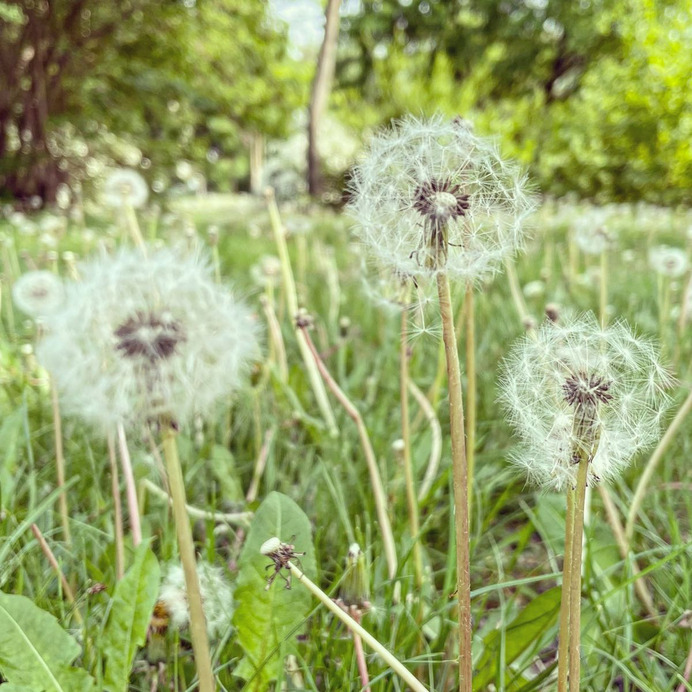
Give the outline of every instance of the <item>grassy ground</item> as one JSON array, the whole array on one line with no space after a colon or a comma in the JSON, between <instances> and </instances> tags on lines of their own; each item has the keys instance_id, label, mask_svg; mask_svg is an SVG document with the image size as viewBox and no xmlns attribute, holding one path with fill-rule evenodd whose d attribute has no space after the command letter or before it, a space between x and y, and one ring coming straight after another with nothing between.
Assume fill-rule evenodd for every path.
<instances>
[{"instance_id":1,"label":"grassy ground","mask_svg":"<svg viewBox=\"0 0 692 692\"><path fill-rule=\"evenodd\" d=\"M277 489L295 500L311 520L318 568L313 578L330 593L342 578L348 545L357 540L364 549L371 569L371 609L363 625L402 659L431 690L456 689L454 578L447 407L444 389L433 391L441 358L435 319L411 333L411 379L432 398L442 431L442 461L429 492L419 500L425 579L422 589L415 585L402 466L392 445L401 435L399 412L399 315L376 307L363 289L361 262L349 239L349 220L323 210L283 209L300 299L316 321L312 336L333 375L364 417L384 478L399 560L398 587L389 580L368 475L354 424L331 396L339 434L332 437L324 425L305 374L280 285L274 292L288 357L289 379L285 386L268 363L231 407L221 407L215 420L180 434L189 503L201 508L226 511L246 508L244 500L264 439L272 435L258 499ZM90 234L78 222L46 235L1 222L3 270L0 369L0 591L26 595L84 641L99 635L115 582L109 466L106 445L75 420L64 420L72 546L64 542L55 500L45 501L55 486L52 412L45 376L25 347L36 339L36 326L11 305L8 289L18 273L37 266L68 273L65 250L84 258L102 241L120 243L118 227L97 211L86 219ZM478 435L471 527L475 664L486 680L478 689L551 690L556 651L556 617L530 631L514 618L530 603L550 603L549 590L559 584L564 526L564 497L534 491L506 462L514 440L497 404L497 365L524 328L504 274L477 291ZM605 515L602 497L594 492L586 542L583 596L583 690L667 691L686 688L682 675L691 641L689 617L692 573L690 541L692 435L689 422L673 440L649 488L635 526L632 548L658 616L646 612L633 587L631 560L623 560ZM662 280L648 267L648 249L661 243L686 248L690 215L663 209L618 207L608 225L618 234L607 257L609 319L625 318L642 333L662 336L665 354L675 365L680 384L674 393L676 409L689 393L692 346L689 323L678 335L676 317L687 278ZM209 226L218 226L221 277L246 296L264 322L259 300L265 290L252 281L250 269L262 256L276 254L264 203L248 198L181 199L166 215L141 217L143 232L164 242L207 246ZM546 203L538 215L532 241L515 265L522 286L539 280L526 293L527 308L540 321L546 303L558 303L563 311L599 310L598 257L570 253L567 228L585 209ZM299 653L284 681L285 689L360 690L352 642L340 624L317 606L297 635ZM163 502L149 495L142 506L144 535L155 537L154 549L161 563L175 560L175 530ZM233 568L239 552L232 529L212 522L196 522L197 550L210 561ZM38 524L76 593L86 623L80 627L28 525ZM431 425L412 400L413 458L418 485L426 474L433 438ZM244 689L232 669L242 653L229 628L214 648L222 690ZM623 523L645 458L641 458L609 492ZM166 677L190 681L189 649L183 632L180 646L172 634ZM146 443L133 434L131 442L136 478L160 482ZM368 657L373 691L404 689L377 657ZM131 680L131 690L150 690L153 671L142 652ZM88 593L96 582L107 585L104 593ZM463 307L463 286L458 288L456 306ZM673 313L662 316L667 295Z\"/></svg>"}]
</instances>

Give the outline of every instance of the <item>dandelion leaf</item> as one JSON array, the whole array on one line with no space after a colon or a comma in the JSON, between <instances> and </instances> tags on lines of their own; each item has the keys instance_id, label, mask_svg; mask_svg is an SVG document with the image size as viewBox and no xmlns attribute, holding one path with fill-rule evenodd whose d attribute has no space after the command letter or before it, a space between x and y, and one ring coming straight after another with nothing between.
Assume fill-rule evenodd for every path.
<instances>
[{"instance_id":1,"label":"dandelion leaf","mask_svg":"<svg viewBox=\"0 0 692 692\"><path fill-rule=\"evenodd\" d=\"M137 550L133 564L116 587L109 616L101 642L101 648L106 658L104 681L104 688L109 692L120 692L127 689L133 661L138 647L144 645L151 615L158 595L160 578L159 566L156 558L147 545L141 544Z\"/></svg>"},{"instance_id":2,"label":"dandelion leaf","mask_svg":"<svg viewBox=\"0 0 692 692\"><path fill-rule=\"evenodd\" d=\"M58 692L89 692L94 690L94 681L85 670L70 666L80 654L81 648L75 639L63 630L54 616L39 608L28 598L18 595L11 595L0 592L0 673L8 684L3 686L3 691Z\"/></svg>"},{"instance_id":3,"label":"dandelion leaf","mask_svg":"<svg viewBox=\"0 0 692 692\"><path fill-rule=\"evenodd\" d=\"M236 608L233 621L237 631L237 640L245 654L233 673L249 682L245 689L253 691L267 690L270 682L281 676L284 657L295 651L296 634L310 610L312 600L309 593L295 581L288 590L285 582L280 575L267 590L267 579L274 571L271 559L260 553L260 548L267 539L277 536L281 541L293 543L297 552L307 552L300 560L306 574L312 578L316 570L310 522L298 505L288 497L277 492L271 492L256 511L239 562L239 573L235 592ZM271 563L273 569L264 569Z\"/></svg>"},{"instance_id":4,"label":"dandelion leaf","mask_svg":"<svg viewBox=\"0 0 692 692\"><path fill-rule=\"evenodd\" d=\"M490 683L495 682L496 675L501 674L500 668L501 664L505 670L523 653L530 647L535 647L544 633L555 623L559 612L561 596L561 587L555 587L541 594L531 601L519 613L504 629L504 633L497 629L485 637L483 653L476 667L476 671L473 681L473 690L484 690ZM501 660L501 650L504 646L504 661Z\"/></svg>"}]
</instances>

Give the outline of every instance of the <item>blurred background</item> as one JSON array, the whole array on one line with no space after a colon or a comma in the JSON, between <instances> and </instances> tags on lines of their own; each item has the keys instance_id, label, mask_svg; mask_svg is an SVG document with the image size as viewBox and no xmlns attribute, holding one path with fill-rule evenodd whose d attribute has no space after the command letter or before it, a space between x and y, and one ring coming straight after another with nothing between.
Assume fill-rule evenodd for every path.
<instances>
[{"instance_id":1,"label":"blurred background","mask_svg":"<svg viewBox=\"0 0 692 692\"><path fill-rule=\"evenodd\" d=\"M56 205L65 210L91 194L110 167L133 167L145 176L155 195L165 196L214 191L259 191L272 184L280 197L295 199L309 193L329 203L340 204L347 175L364 141L375 128L404 113L461 115L473 121L478 132L498 137L503 153L524 161L543 193L554 196L573 195L600 203L643 200L664 205L690 204L692 184L692 25L688 0L331 0L326 4L313 0L128 0L114 3L97 0L0 0L0 195L14 210Z\"/></svg>"}]
</instances>

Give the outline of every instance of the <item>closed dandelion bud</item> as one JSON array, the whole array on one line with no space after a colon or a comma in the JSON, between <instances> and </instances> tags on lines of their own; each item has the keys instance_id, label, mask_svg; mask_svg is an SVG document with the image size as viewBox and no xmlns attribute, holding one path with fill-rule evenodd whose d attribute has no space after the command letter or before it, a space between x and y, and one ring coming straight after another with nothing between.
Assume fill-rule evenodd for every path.
<instances>
[{"instance_id":1,"label":"closed dandelion bud","mask_svg":"<svg viewBox=\"0 0 692 692\"><path fill-rule=\"evenodd\" d=\"M575 486L579 461L588 460L587 482L591 485L617 478L636 454L657 441L663 414L670 400L666 392L674 380L660 362L658 351L651 341L635 335L623 321L602 329L593 314L589 313L576 319L564 320L559 324L546 322L533 338L525 337L514 346L504 363L501 382L501 400L521 442L511 461L525 471L529 478L540 486L560 491Z\"/></svg>"},{"instance_id":2,"label":"closed dandelion bud","mask_svg":"<svg viewBox=\"0 0 692 692\"><path fill-rule=\"evenodd\" d=\"M340 594L341 601L347 606L354 606L361 609L367 609L370 607L369 598L370 594L369 587L369 571L364 554L357 543L353 543L349 548L346 560L346 570L341 583Z\"/></svg>"},{"instance_id":3,"label":"closed dandelion bud","mask_svg":"<svg viewBox=\"0 0 692 692\"><path fill-rule=\"evenodd\" d=\"M555 323L559 322L560 316L560 306L555 303L548 303L545 307L545 313L546 317L550 322Z\"/></svg>"}]
</instances>

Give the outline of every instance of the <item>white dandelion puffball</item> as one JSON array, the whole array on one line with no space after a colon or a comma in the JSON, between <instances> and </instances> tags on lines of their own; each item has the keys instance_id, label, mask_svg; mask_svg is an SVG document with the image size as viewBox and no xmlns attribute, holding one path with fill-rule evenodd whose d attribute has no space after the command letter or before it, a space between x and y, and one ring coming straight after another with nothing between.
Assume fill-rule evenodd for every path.
<instances>
[{"instance_id":1,"label":"white dandelion puffball","mask_svg":"<svg viewBox=\"0 0 692 692\"><path fill-rule=\"evenodd\" d=\"M651 249L649 253L649 264L654 271L660 275L672 278L678 278L684 275L688 268L688 262L687 255L682 249L661 245Z\"/></svg>"},{"instance_id":2,"label":"white dandelion puffball","mask_svg":"<svg viewBox=\"0 0 692 692\"><path fill-rule=\"evenodd\" d=\"M66 412L79 416L105 433L118 423L131 425L165 417L184 425L196 414L206 414L218 399L232 392L258 352L257 327L248 308L211 280L208 262L198 255L184 256L168 249L150 250L148 256L137 250L121 250L114 256L104 256L80 266L81 281L68 284L64 306L44 320L47 332L38 349L39 360L53 374Z\"/></svg>"},{"instance_id":3,"label":"white dandelion puffball","mask_svg":"<svg viewBox=\"0 0 692 692\"><path fill-rule=\"evenodd\" d=\"M597 208L593 208L583 212L573 221L572 228L572 232L574 240L577 246L583 253L593 255L599 255L607 250L612 243L614 239L612 234L607 227L608 214L607 210Z\"/></svg>"},{"instance_id":4,"label":"white dandelion puffball","mask_svg":"<svg viewBox=\"0 0 692 692\"><path fill-rule=\"evenodd\" d=\"M651 341L636 336L623 321L602 329L592 313L559 324L545 323L534 337L526 336L516 344L503 364L500 398L521 442L511 461L526 472L530 480L543 487L561 490L576 484L579 457L585 455L589 458L588 481L590 485L616 478L629 463L634 455L658 440L662 416L670 400L665 391L673 384L673 378L660 362L657 349Z\"/></svg>"},{"instance_id":5,"label":"white dandelion puffball","mask_svg":"<svg viewBox=\"0 0 692 692\"><path fill-rule=\"evenodd\" d=\"M225 576L223 569L205 562L199 562L197 568L202 602L209 639L215 640L221 637L230 624L233 613L233 591ZM158 600L164 607L169 617L170 626L176 630L182 630L188 627L190 618L188 602L183 568L177 564L169 567L161 588Z\"/></svg>"},{"instance_id":6,"label":"white dandelion puffball","mask_svg":"<svg viewBox=\"0 0 692 692\"><path fill-rule=\"evenodd\" d=\"M350 213L357 222L356 233L360 240L385 267L409 276L434 276L439 273L471 281L484 279L496 272L505 258L515 253L522 245L524 221L535 210L535 200L528 190L526 177L517 165L502 160L493 142L477 136L461 119L450 120L437 116L429 120L419 120L409 116L374 138L364 159L355 169L351 187Z\"/></svg>"},{"instance_id":7,"label":"white dandelion puffball","mask_svg":"<svg viewBox=\"0 0 692 692\"><path fill-rule=\"evenodd\" d=\"M12 294L14 302L19 309L30 317L39 318L54 312L62 305L65 297L65 292L62 280L52 272L41 270L25 273L17 279L12 288Z\"/></svg>"},{"instance_id":8,"label":"white dandelion puffball","mask_svg":"<svg viewBox=\"0 0 692 692\"><path fill-rule=\"evenodd\" d=\"M128 206L135 209L144 206L148 198L149 190L146 182L142 176L134 170L122 168L114 170L109 174L105 182L102 194L103 200L109 207L121 207Z\"/></svg>"}]
</instances>

